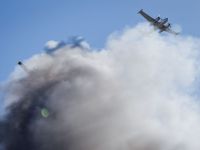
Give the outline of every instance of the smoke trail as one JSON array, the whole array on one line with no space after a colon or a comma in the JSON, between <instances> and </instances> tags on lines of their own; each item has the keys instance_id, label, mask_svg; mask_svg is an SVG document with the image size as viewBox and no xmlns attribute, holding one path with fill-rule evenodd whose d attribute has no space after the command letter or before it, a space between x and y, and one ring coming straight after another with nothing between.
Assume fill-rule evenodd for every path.
<instances>
[{"instance_id":1,"label":"smoke trail","mask_svg":"<svg viewBox=\"0 0 200 150\"><path fill-rule=\"evenodd\" d=\"M162 36L156 33L149 34L150 28L143 24L139 24L137 27L127 29L120 34L114 34L109 37L106 47L100 51L90 50L81 46L72 47L64 44L55 50L55 45L51 54L47 53L38 54L29 59L25 63L29 70L29 74L24 75L22 71L17 67L6 86L6 95L5 100L6 114L0 123L1 145L7 150L53 150L57 149L62 150L123 150L199 150L200 146L199 142L200 134L200 117L198 97L199 59L199 39L190 37L186 37Z\"/></svg>"}]
</instances>

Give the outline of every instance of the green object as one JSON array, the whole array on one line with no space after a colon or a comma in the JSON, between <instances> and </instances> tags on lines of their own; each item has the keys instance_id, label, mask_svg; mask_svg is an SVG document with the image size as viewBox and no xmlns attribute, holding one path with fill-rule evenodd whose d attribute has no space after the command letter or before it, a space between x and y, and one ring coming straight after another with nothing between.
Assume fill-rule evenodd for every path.
<instances>
[{"instance_id":1,"label":"green object","mask_svg":"<svg viewBox=\"0 0 200 150\"><path fill-rule=\"evenodd\" d=\"M45 118L47 118L49 115L49 113L48 109L44 108L41 110L41 115Z\"/></svg>"}]
</instances>

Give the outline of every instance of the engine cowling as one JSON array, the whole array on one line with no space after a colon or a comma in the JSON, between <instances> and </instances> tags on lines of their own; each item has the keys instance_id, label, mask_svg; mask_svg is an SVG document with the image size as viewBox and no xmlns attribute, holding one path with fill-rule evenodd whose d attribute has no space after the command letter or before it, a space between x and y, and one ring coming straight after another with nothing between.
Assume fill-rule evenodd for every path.
<instances>
[{"instance_id":1,"label":"engine cowling","mask_svg":"<svg viewBox=\"0 0 200 150\"><path fill-rule=\"evenodd\" d=\"M171 24L169 22L167 25L167 28L170 28L171 26Z\"/></svg>"},{"instance_id":2,"label":"engine cowling","mask_svg":"<svg viewBox=\"0 0 200 150\"><path fill-rule=\"evenodd\" d=\"M166 19L162 19L161 24L163 24L163 25L168 22L168 18L164 18Z\"/></svg>"},{"instance_id":3,"label":"engine cowling","mask_svg":"<svg viewBox=\"0 0 200 150\"><path fill-rule=\"evenodd\" d=\"M155 19L156 21L157 22L162 18L158 17Z\"/></svg>"}]
</instances>

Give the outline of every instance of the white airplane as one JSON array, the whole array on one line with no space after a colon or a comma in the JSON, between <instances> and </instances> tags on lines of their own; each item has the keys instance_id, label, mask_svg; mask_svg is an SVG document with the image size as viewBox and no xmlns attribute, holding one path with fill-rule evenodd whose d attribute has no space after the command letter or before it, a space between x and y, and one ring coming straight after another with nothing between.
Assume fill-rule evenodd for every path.
<instances>
[{"instance_id":1,"label":"white airplane","mask_svg":"<svg viewBox=\"0 0 200 150\"><path fill-rule=\"evenodd\" d=\"M156 28L154 29L158 29L160 30L159 33L163 32L163 31L171 33L175 35L176 35L180 34L176 32L172 30L171 29L171 25L170 23L166 23L168 22L168 18L162 19L159 17L155 18L155 19L153 18L143 11L143 9L142 9L137 13L140 14L148 21L148 22Z\"/></svg>"}]
</instances>

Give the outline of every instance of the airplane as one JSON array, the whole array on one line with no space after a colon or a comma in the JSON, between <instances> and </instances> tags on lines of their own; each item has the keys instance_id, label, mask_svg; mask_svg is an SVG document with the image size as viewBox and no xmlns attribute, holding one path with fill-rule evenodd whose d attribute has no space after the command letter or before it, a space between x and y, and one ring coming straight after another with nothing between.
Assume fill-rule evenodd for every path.
<instances>
[{"instance_id":1,"label":"airplane","mask_svg":"<svg viewBox=\"0 0 200 150\"><path fill-rule=\"evenodd\" d=\"M29 71L29 69L24 65L22 61L18 61L17 63L27 74Z\"/></svg>"},{"instance_id":2,"label":"airplane","mask_svg":"<svg viewBox=\"0 0 200 150\"><path fill-rule=\"evenodd\" d=\"M20 61L17 62L18 65L22 65L23 63Z\"/></svg>"},{"instance_id":3,"label":"airplane","mask_svg":"<svg viewBox=\"0 0 200 150\"><path fill-rule=\"evenodd\" d=\"M166 23L168 22L168 18L165 18L163 19L159 17L155 18L155 19L153 18L143 11L143 9L142 9L137 13L140 14L148 21L148 22L156 28L154 29L158 29L160 30L159 33L162 33L163 31L176 35L180 34L179 33L172 30L171 29L171 25L170 23Z\"/></svg>"}]
</instances>

